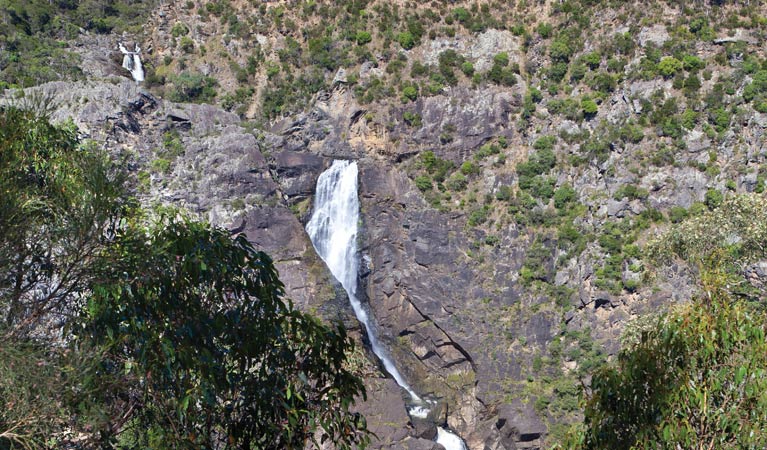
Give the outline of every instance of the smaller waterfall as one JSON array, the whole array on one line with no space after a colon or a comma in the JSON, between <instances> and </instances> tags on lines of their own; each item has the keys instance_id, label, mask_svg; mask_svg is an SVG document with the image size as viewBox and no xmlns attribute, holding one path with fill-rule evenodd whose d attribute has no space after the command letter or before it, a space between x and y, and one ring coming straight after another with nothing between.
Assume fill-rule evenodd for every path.
<instances>
[{"instance_id":1,"label":"smaller waterfall","mask_svg":"<svg viewBox=\"0 0 767 450\"><path fill-rule=\"evenodd\" d=\"M134 51L129 51L121 42L119 45L119 50L124 54L122 67L123 67L129 71L136 82L144 81L145 76L140 55L141 48L136 43L134 46Z\"/></svg>"}]
</instances>

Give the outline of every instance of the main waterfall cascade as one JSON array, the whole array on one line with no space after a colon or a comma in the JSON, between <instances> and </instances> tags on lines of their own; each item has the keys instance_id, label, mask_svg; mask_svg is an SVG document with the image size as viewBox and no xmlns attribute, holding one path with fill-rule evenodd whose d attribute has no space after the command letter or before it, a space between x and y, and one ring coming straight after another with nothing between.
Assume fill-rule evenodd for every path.
<instances>
[{"instance_id":1,"label":"main waterfall cascade","mask_svg":"<svg viewBox=\"0 0 767 450\"><path fill-rule=\"evenodd\" d=\"M119 45L119 50L124 54L122 67L123 67L129 71L136 82L144 81L145 76L140 55L141 48L136 43L133 51L129 51L121 42Z\"/></svg>"},{"instance_id":2,"label":"main waterfall cascade","mask_svg":"<svg viewBox=\"0 0 767 450\"><path fill-rule=\"evenodd\" d=\"M358 170L356 162L337 160L318 177L313 215L305 228L317 252L324 261L333 275L341 284L346 291L356 316L363 325L374 353L382 362L386 370L402 388L408 392L414 405L408 408L408 413L411 417L426 418L429 412L428 401L424 402L406 382L379 342L376 330L371 324L371 319L357 297L358 275L357 241L359 214L359 204L357 188L358 180ZM446 429L438 427L437 441L448 450L466 450L466 446L460 438Z\"/></svg>"}]
</instances>

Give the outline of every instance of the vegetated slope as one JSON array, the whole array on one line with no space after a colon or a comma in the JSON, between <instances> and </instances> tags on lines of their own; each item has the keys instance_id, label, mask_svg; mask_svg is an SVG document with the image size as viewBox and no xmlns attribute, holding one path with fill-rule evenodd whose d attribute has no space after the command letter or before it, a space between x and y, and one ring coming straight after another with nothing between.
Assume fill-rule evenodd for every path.
<instances>
[{"instance_id":1,"label":"vegetated slope","mask_svg":"<svg viewBox=\"0 0 767 450\"><path fill-rule=\"evenodd\" d=\"M419 389L449 398L448 421L474 445L510 440L551 443L562 437L567 423L579 420L578 389L594 368L618 350L622 326L633 317L690 297L693 285L686 265L653 268L644 259L644 241L655 231L719 205L732 192L763 192L764 129L767 124L767 65L763 48L766 21L760 3L592 2L338 2L187 2L162 4L150 18L150 27L132 37L145 44L149 91L173 101L214 102L246 119L287 201L301 218L309 207L305 191L287 189L292 172L281 166L290 156L310 154L363 158L362 199L370 273L366 281L372 307L390 339L389 345ZM149 193L181 192L189 172L204 170L181 150L171 157L149 152L145 179ZM233 223L252 212L271 195L221 206ZM201 137L178 129L169 136L187 148ZM318 167L294 169L316 178Z\"/></svg>"}]
</instances>

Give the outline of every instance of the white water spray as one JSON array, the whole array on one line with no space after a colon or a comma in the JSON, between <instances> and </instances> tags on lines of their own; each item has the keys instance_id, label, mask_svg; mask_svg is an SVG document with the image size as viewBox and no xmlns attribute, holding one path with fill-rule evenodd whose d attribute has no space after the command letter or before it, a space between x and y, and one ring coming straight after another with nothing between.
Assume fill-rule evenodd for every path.
<instances>
[{"instance_id":1,"label":"white water spray","mask_svg":"<svg viewBox=\"0 0 767 450\"><path fill-rule=\"evenodd\" d=\"M356 316L365 328L373 351L383 364L387 372L394 378L398 385L407 391L416 405L408 407L408 412L411 417L426 419L431 409L412 389L406 382L380 344L375 329L371 324L369 316L361 304L357 296L358 271L357 242L359 215L359 204L357 188L358 178L357 162L336 160L318 179L315 198L314 211L306 229L317 252L346 291ZM468 450L462 439L445 428L437 427L438 432L436 441L448 450Z\"/></svg>"},{"instance_id":2,"label":"white water spray","mask_svg":"<svg viewBox=\"0 0 767 450\"><path fill-rule=\"evenodd\" d=\"M140 55L141 48L136 43L133 51L129 51L121 42L119 45L119 50L124 54L122 67L123 67L129 71L136 82L144 81L145 76Z\"/></svg>"}]
</instances>

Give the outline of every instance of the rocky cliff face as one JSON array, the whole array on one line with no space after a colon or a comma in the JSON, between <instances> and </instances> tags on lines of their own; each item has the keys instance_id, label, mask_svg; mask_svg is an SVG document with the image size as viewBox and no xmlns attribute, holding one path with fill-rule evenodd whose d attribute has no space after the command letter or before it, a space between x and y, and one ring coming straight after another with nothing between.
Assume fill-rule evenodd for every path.
<instances>
[{"instance_id":1,"label":"rocky cliff face","mask_svg":"<svg viewBox=\"0 0 767 450\"><path fill-rule=\"evenodd\" d=\"M99 56L101 47L116 49L116 39L81 35L79 49L88 81L50 83L27 90L24 98L51 97L55 120L74 119L84 136L105 144L134 172L137 192L144 202L180 206L245 236L274 258L290 297L300 306L329 320L341 320L365 342L343 293L315 253L304 231L317 178L333 159L359 159L362 222L360 282L384 342L415 391L440 401L440 417L475 449L542 448L563 434L563 425L578 418L577 392L580 380L587 384L589 369L618 353L623 328L633 319L690 298L695 274L687 266L652 267L643 261L642 246L669 222L714 202L715 193L763 189L766 115L734 101L725 109L729 122L720 130L702 117L712 113L700 97L720 95L734 99L755 76L742 70L742 53L723 50L728 43L707 40L688 50L709 63L724 53L730 59L710 69L695 97L685 95L672 77L636 78L621 75L604 94L577 84L567 92L551 86L548 66L551 43L540 33L525 40L507 30L494 30L435 37L404 53L409 69L418 61L436 66L447 49L467 57L478 72L491 70L500 51L520 70L514 84L461 82L410 101L385 99L363 102L356 88L384 75L382 68L363 64L352 78L341 71L297 113L266 123L249 122L267 76L257 79L259 93L240 115L213 105L170 102L127 79L114 58ZM363 366L370 397L358 405L378 437L373 448L433 449L434 428L413 423L406 414L401 390L378 369L370 354ZM156 26L145 38L156 67L161 56L180 54L170 30L176 19L188 24L195 43L208 42L209 52L241 49L236 60L245 63L245 46L240 38L209 44L218 36L211 21L195 27L196 19L179 5L164 6L152 20ZM673 38L664 26L654 24L633 29L639 49L660 47ZM629 31L609 10L597 18L605 29L583 43L583 55L598 47L599 39ZM259 34L257 42L271 56L290 48L284 35ZM749 39L759 39L758 30L737 29L730 38L755 51ZM546 151L555 156L552 166L536 173L529 164L545 160ZM624 73L645 63L641 53L626 58ZM647 111L664 111L679 121L692 117L692 123L676 125ZM200 66L206 74L226 73L227 67ZM591 97L599 99L598 111L583 114ZM749 268L757 285L764 267ZM237 84L228 74L220 82L225 87Z\"/></svg>"}]
</instances>

